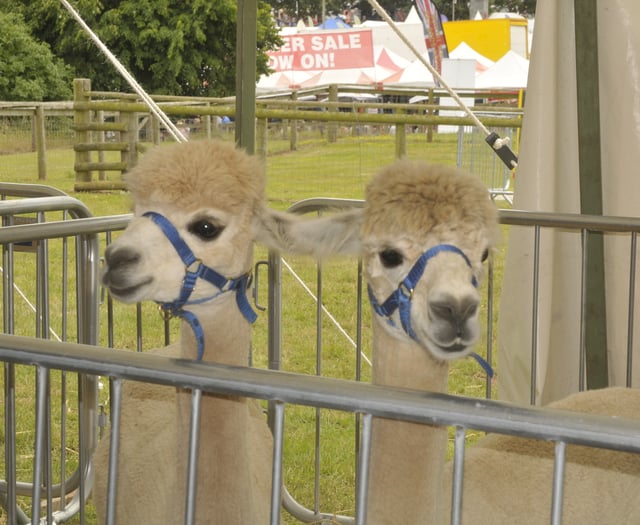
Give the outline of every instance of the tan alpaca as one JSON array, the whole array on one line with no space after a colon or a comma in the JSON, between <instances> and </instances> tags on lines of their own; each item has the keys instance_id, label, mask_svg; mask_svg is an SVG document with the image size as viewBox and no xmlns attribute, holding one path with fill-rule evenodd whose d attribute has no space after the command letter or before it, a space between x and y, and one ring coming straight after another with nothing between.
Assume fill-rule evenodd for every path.
<instances>
[{"instance_id":1,"label":"tan alpaca","mask_svg":"<svg viewBox=\"0 0 640 525\"><path fill-rule=\"evenodd\" d=\"M223 142L196 142L153 148L125 178L134 200L134 218L124 233L106 250L103 280L114 298L131 303L146 300L173 302L180 294L186 266L161 229L145 212L157 212L168 219L198 259L226 278L240 277L251 271L254 239L258 239L275 249L295 247L313 252L305 243L314 220L298 225L299 219L265 208L264 171L258 160ZM185 509L185 487L191 394L173 388L127 381L123 385L116 524L182 523ZM197 478L196 524L268 524L270 509L272 438L258 403L242 398L204 395L202 400ZM247 366L251 333L250 324L238 305L238 292L222 292L214 285L199 278L186 309L198 318L203 329L202 360L231 365ZM105 523L109 438L100 443L94 455L95 477L94 498L100 522ZM154 352L178 358L196 359L199 350L192 326L183 320L179 343ZM350 243L357 239L357 230L325 238L327 251L348 250ZM312 229L325 235L333 227L323 219Z\"/></svg>"},{"instance_id":2,"label":"tan alpaca","mask_svg":"<svg viewBox=\"0 0 640 525\"><path fill-rule=\"evenodd\" d=\"M478 336L477 311L479 296L471 278L481 279L481 263L497 237L496 212L479 180L453 169L402 160L382 170L369 184L361 233L366 277L378 305L396 290L422 252L442 243L458 247L468 260L454 251L445 251L430 258L412 294L410 320L414 338L406 334L396 311L390 324L386 318L374 314L373 379L375 383L441 392L447 391L448 360L468 355ZM367 525L426 524L450 523L451 485L451 464L445 465L447 433L440 428L374 418L367 516ZM462 523L484 525L541 524L550 522L553 444L499 435L490 435L466 451ZM571 446L567 448L564 524L632 523L640 513L640 455ZM640 417L640 391L627 389L607 389L575 395L553 404L553 408L632 418Z\"/></svg>"},{"instance_id":3,"label":"tan alpaca","mask_svg":"<svg viewBox=\"0 0 640 525\"><path fill-rule=\"evenodd\" d=\"M495 434L487 436L466 450L462 523L478 525L505 525L514 523L532 525L549 523L551 514L552 479L554 467L554 444L548 442ZM640 502L637 496L640 490L640 454L627 453L573 445L568 445L565 471L562 525L589 525L635 523L640 515ZM640 419L640 390L624 388L606 388L574 394L551 404L549 408L607 416ZM445 487L449 496L452 473L448 464L445 475Z\"/></svg>"},{"instance_id":4,"label":"tan alpaca","mask_svg":"<svg viewBox=\"0 0 640 525\"><path fill-rule=\"evenodd\" d=\"M498 237L497 213L482 183L476 178L462 174L454 169L403 160L384 168L368 185L361 236L366 279L378 303L383 303L398 287L418 258L427 250L443 244L457 247L464 255L451 251L444 251L429 259L411 297L411 325L416 338L408 337L396 311L393 315L393 325L378 315L373 315L373 383L439 392L447 391L448 360L468 355L477 339L479 295L473 281L481 279L483 262ZM367 517L367 524L421 524L436 523L435 516L444 511L445 493L438 482L443 476L447 437L446 429L374 418L371 442L371 460Z\"/></svg>"}]
</instances>

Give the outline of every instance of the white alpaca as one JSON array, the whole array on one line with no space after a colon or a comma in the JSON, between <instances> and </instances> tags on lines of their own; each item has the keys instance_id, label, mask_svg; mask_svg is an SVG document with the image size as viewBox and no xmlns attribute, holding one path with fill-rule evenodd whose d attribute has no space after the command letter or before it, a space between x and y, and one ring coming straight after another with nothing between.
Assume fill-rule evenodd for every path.
<instances>
[{"instance_id":1,"label":"white alpaca","mask_svg":"<svg viewBox=\"0 0 640 525\"><path fill-rule=\"evenodd\" d=\"M373 383L440 392L447 391L448 360L468 355L477 339L479 297L476 286L482 274L482 263L497 237L496 212L483 185L476 178L453 169L402 160L384 169L369 183L361 233L366 278L370 287L374 314ZM451 496L451 465L445 466L447 432L442 428L374 418L372 430L367 525L449 523ZM466 452L462 522L477 524L540 524L549 522L553 453L553 444L492 434ZM576 524L629 523L631 509L639 516L640 455L569 446L563 523ZM634 390L608 389L578 394L553 405L557 408L636 418L640 417L640 393Z\"/></svg>"},{"instance_id":2,"label":"white alpaca","mask_svg":"<svg viewBox=\"0 0 640 525\"><path fill-rule=\"evenodd\" d=\"M134 217L126 230L106 251L103 281L115 298L130 303L146 300L156 301L183 317L180 342L154 352L173 357L196 359L230 365L247 366L250 344L250 320L254 314L246 301L246 277L252 269L253 242L256 238L276 249L295 245L312 252L318 247L306 246L307 232L314 220L298 225L298 219L266 208L264 200L264 170L258 160L223 142L195 142L152 149L126 178L134 203ZM116 524L172 524L184 521L186 474L191 394L174 388L128 381L123 384ZM267 524L270 512L272 438L258 403L241 397L206 395L202 398L197 476L196 524ZM94 455L95 478L94 499L101 524L105 522L109 438L100 443ZM347 232L346 237L332 236L325 244L345 249L358 232ZM172 228L188 248L169 241ZM230 290L210 275L238 284ZM178 252L190 251L197 262L186 261ZM187 299L188 275L193 278L195 286ZM328 222L321 230L330 233L332 226ZM186 303L181 306L174 303L179 297Z\"/></svg>"}]
</instances>

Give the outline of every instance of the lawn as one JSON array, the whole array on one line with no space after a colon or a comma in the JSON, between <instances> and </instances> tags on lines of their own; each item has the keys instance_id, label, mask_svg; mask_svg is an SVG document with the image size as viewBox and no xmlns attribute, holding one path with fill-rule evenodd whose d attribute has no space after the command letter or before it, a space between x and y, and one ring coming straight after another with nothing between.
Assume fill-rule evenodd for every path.
<instances>
[{"instance_id":1,"label":"lawn","mask_svg":"<svg viewBox=\"0 0 640 525\"><path fill-rule=\"evenodd\" d=\"M355 136L348 134L333 145L315 137L299 141L297 151L288 151L286 139L271 138L266 163L268 201L274 208L285 209L295 202L310 197L363 198L365 185L378 167L393 161L395 148L393 137L382 135ZM356 263L339 259L327 262L322 269L323 303L339 323L339 329L325 314L322 321L322 358L319 365L316 356L316 307L313 299L296 280L291 270L283 270L283 370L314 375L320 366L323 375L355 380L355 351L349 339L356 340ZM354 436L355 422L350 415L325 411L317 415L315 410L301 407L289 407L287 413L287 431L285 449L285 478L288 489L304 505L312 508L316 497L313 482L314 448L317 416L321 424L319 505L323 511L353 513L353 490L355 474ZM97 216L128 213L130 204L127 192L74 193L73 152L68 149L52 149L47 152L48 176L46 181L37 180L37 161L33 152L0 156L0 181L49 184L80 200ZM135 326L137 314L143 317L143 346L148 348L162 344L163 331L153 305L146 305L137 312L135 308L114 304L114 347L135 349L139 339ZM422 134L408 135L407 154L410 158L421 158L437 163L456 164L456 136L435 134L434 142L428 143ZM485 383L482 371L473 359L452 364L449 391L470 396L483 396ZM260 367L267 366L267 315L262 311L254 329L254 365ZM316 294L317 266L303 257L286 257L287 262L298 277ZM26 297L36 297L35 278L31 266L33 254L18 254L16 267L26 269L16 280ZM24 447L20 454L20 471L27 477L30 468L32 451L31 414L19 425L24 433ZM31 407L30 393L33 383L33 370L20 370L25 405ZM48 264L51 275L62 275L61 244L59 249L54 247ZM363 324L363 352L370 356L370 316L365 304ZM107 345L107 301L101 304L101 344ZM503 253L498 251L494 272L496 285L501 282ZM261 269L259 294L261 303L266 304L266 272ZM32 323L28 306L20 302L19 323ZM51 297L59 297L61 279L52 279ZM77 444L69 443L69 462L74 465ZM266 260L266 250L257 246L255 260ZM67 406L58 409L75 415L75 407L67 400ZM58 306L52 325L58 326L62 322ZM363 380L369 380L369 368L365 363L362 373ZM481 354L486 346L484 339L478 347ZM106 387L102 394L103 403L107 401ZM175 338L176 328L174 324L171 336ZM33 414L30 408L21 413ZM494 325L498 318L494 311Z\"/></svg>"}]
</instances>

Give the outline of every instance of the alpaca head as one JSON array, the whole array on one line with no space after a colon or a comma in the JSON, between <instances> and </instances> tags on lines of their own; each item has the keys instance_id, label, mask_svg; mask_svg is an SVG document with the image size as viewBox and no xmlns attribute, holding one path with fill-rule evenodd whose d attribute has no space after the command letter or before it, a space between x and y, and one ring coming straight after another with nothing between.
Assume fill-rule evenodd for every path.
<instances>
[{"instance_id":1,"label":"alpaca head","mask_svg":"<svg viewBox=\"0 0 640 525\"><path fill-rule=\"evenodd\" d=\"M374 316L389 334L400 339L413 340L440 360L459 358L469 354L479 335L478 311L480 298L477 287L483 273L483 264L498 236L497 213L485 186L477 178L452 168L405 160L401 160L381 170L368 185L361 235L365 272L373 305L383 305L390 296L397 296L397 302L404 303L404 316L400 306L386 317Z\"/></svg>"},{"instance_id":2,"label":"alpaca head","mask_svg":"<svg viewBox=\"0 0 640 525\"><path fill-rule=\"evenodd\" d=\"M253 229L254 217L263 211L264 187L264 175L262 165L256 159L224 142L199 141L190 143L156 147L146 154L138 165L125 176L132 196L134 217L125 231L106 249L103 281L115 298L128 303L144 300L167 302L174 300L180 292L185 273L185 265L163 231L145 213L154 212L162 215L168 219L198 260L230 279L246 273L251 269L254 233ZM216 292L212 284L199 282L191 298L197 300Z\"/></svg>"}]
</instances>

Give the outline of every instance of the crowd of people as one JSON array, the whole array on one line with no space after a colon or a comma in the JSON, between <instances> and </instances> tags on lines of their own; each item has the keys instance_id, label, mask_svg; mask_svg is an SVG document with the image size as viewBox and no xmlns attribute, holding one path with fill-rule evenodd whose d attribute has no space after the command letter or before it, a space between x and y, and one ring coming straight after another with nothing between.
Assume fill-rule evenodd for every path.
<instances>
[{"instance_id":1,"label":"crowd of people","mask_svg":"<svg viewBox=\"0 0 640 525\"><path fill-rule=\"evenodd\" d=\"M292 27L302 23L306 26L311 27L319 26L322 22L321 15L308 12L303 14L299 13L291 14L284 9L272 10L272 13L275 24L279 27ZM362 20L360 10L356 7L347 7L338 15L331 11L326 14L327 18L339 18L348 25L358 25Z\"/></svg>"}]
</instances>

